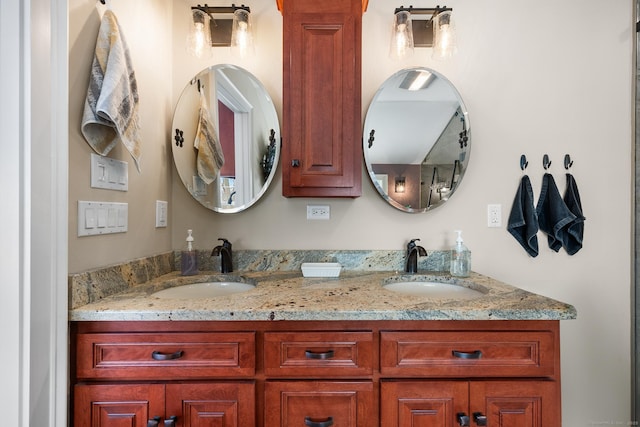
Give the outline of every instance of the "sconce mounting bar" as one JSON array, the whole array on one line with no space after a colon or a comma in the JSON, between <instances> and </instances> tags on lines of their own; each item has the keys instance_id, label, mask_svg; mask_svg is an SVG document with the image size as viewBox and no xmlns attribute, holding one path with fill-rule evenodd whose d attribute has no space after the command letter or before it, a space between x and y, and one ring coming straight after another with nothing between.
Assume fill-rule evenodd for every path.
<instances>
[{"instance_id":1,"label":"sconce mounting bar","mask_svg":"<svg viewBox=\"0 0 640 427\"><path fill-rule=\"evenodd\" d=\"M406 11L412 14L432 15L436 15L442 12L454 10L445 6L441 7L439 5L434 8L414 8L412 5L407 8L401 6L395 9L394 14L402 11Z\"/></svg>"},{"instance_id":2,"label":"sconce mounting bar","mask_svg":"<svg viewBox=\"0 0 640 427\"><path fill-rule=\"evenodd\" d=\"M237 6L234 3L230 6L224 7L219 7L209 6L205 3L204 5L191 6L191 10L200 10L205 13L209 14L218 13L233 13L237 10L241 9L250 12L250 7L245 5Z\"/></svg>"}]
</instances>

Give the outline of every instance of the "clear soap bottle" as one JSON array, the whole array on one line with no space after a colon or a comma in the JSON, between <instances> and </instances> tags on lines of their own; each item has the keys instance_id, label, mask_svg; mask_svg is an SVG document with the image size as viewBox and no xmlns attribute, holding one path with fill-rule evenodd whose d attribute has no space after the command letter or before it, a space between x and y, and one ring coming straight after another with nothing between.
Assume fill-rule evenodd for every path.
<instances>
[{"instance_id":1,"label":"clear soap bottle","mask_svg":"<svg viewBox=\"0 0 640 427\"><path fill-rule=\"evenodd\" d=\"M195 275L198 273L197 252L195 249L193 244L194 240L191 229L187 230L188 234L186 241L186 249L182 250L181 255L181 275L186 276L191 275Z\"/></svg>"},{"instance_id":2,"label":"clear soap bottle","mask_svg":"<svg viewBox=\"0 0 640 427\"><path fill-rule=\"evenodd\" d=\"M450 273L452 276L461 277L467 277L470 275L471 267L471 254L468 248L464 244L462 237L462 230L456 230L457 236L455 245L451 250Z\"/></svg>"}]
</instances>

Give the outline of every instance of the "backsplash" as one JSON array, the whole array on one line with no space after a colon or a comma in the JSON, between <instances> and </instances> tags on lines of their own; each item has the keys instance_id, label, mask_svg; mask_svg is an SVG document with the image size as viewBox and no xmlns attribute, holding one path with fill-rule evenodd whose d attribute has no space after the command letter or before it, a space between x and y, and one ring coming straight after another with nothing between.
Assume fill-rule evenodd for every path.
<instances>
[{"instance_id":1,"label":"backsplash","mask_svg":"<svg viewBox=\"0 0 640 427\"><path fill-rule=\"evenodd\" d=\"M286 271L299 270L303 262L339 262L344 270L361 271L404 271L406 252L401 250L389 251L377 250L371 251L360 250L233 250L234 271ZM118 293L173 271L180 269L180 251L173 251L120 264L69 275L68 283L69 289L69 308L73 309ZM418 268L422 271L449 271L449 251L429 251L429 256L418 258ZM198 265L200 271L220 271L220 257L212 257L210 251L200 250L198 254Z\"/></svg>"}]
</instances>

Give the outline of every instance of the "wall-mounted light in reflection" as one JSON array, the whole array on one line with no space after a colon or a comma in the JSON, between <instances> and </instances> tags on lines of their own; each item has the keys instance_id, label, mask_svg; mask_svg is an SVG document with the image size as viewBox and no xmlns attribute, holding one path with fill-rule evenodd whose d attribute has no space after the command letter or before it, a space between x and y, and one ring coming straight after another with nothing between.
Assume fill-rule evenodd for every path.
<instances>
[{"instance_id":1,"label":"wall-mounted light in reflection","mask_svg":"<svg viewBox=\"0 0 640 427\"><path fill-rule=\"evenodd\" d=\"M405 193L406 181L405 177L396 177L395 182L395 192L398 193Z\"/></svg>"}]
</instances>

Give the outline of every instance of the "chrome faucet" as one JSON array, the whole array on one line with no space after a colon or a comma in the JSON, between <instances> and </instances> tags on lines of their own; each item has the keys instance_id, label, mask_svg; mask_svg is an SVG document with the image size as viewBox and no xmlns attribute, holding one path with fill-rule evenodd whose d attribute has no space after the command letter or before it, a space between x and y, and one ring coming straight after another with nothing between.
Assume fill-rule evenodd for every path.
<instances>
[{"instance_id":1,"label":"chrome faucet","mask_svg":"<svg viewBox=\"0 0 640 427\"><path fill-rule=\"evenodd\" d=\"M415 242L421 239L412 239L407 245L407 254L405 271L408 273L416 273L418 270L417 264L418 256L427 256L427 252L422 246L416 245Z\"/></svg>"},{"instance_id":2,"label":"chrome faucet","mask_svg":"<svg viewBox=\"0 0 640 427\"><path fill-rule=\"evenodd\" d=\"M221 269L221 273L228 273L233 272L232 255L232 245L227 239L223 238L219 238L218 240L223 241L222 245L219 245L213 248L211 256L221 256L221 264L220 262Z\"/></svg>"}]
</instances>

